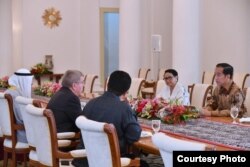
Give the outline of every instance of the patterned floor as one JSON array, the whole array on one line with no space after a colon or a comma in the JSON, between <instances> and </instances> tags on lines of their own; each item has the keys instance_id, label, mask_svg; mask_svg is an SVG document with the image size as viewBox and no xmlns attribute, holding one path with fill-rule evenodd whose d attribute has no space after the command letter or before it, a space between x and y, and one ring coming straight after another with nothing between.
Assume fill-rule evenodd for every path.
<instances>
[{"instance_id":1,"label":"patterned floor","mask_svg":"<svg viewBox=\"0 0 250 167\"><path fill-rule=\"evenodd\" d=\"M164 165L161 157L156 155L149 154L149 155L141 157L142 160L144 160L148 163L150 167L164 167Z\"/></svg>"},{"instance_id":2,"label":"patterned floor","mask_svg":"<svg viewBox=\"0 0 250 167\"><path fill-rule=\"evenodd\" d=\"M142 160L146 161L149 165L151 167L164 167L164 165L161 157L159 156L154 155L150 154L149 155L141 157ZM2 165L2 161L0 159L0 167L4 166ZM17 167L21 167L23 165L19 164L18 165ZM7 165L10 166L10 165L11 164Z\"/></svg>"}]
</instances>

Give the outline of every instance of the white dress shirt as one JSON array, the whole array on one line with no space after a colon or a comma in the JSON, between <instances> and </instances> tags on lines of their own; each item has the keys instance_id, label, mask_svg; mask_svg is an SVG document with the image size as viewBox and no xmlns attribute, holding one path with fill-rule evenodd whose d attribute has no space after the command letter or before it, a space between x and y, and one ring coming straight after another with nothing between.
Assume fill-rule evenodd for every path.
<instances>
[{"instance_id":1,"label":"white dress shirt","mask_svg":"<svg viewBox=\"0 0 250 167\"><path fill-rule=\"evenodd\" d=\"M167 100L167 101L174 100L178 99L178 102L180 102L180 104L186 105L190 105L189 98L189 94L185 88L181 84L177 83L176 84L172 92L172 94L169 93L171 93L170 88L169 86L165 85L159 93L159 94L156 95L157 98L163 98Z\"/></svg>"}]
</instances>

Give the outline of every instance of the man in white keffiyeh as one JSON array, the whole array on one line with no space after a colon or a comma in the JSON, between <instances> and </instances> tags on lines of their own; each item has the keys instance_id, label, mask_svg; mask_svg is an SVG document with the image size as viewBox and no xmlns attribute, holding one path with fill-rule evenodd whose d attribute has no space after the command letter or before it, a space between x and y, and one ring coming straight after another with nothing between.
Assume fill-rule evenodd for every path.
<instances>
[{"instance_id":1,"label":"man in white keffiyeh","mask_svg":"<svg viewBox=\"0 0 250 167\"><path fill-rule=\"evenodd\" d=\"M13 99L13 104L14 112L17 124L23 124L23 120L22 117L21 112L15 101L15 99L17 96L21 96L29 98L31 98L32 84L33 75L31 74L29 70L23 68L18 70L9 78L8 82L10 86L5 92L11 95ZM17 133L17 139L20 143L21 142L27 143L27 140L26 135L24 130L19 130Z\"/></svg>"}]
</instances>

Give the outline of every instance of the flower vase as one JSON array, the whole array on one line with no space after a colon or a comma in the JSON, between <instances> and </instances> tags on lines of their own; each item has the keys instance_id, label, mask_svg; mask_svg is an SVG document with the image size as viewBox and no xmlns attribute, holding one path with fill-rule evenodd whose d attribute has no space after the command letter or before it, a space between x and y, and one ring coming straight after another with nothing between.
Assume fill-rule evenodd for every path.
<instances>
[{"instance_id":1,"label":"flower vase","mask_svg":"<svg viewBox=\"0 0 250 167\"><path fill-rule=\"evenodd\" d=\"M52 70L54 65L53 66L53 62L52 55L46 55L45 58L45 66L49 69L47 70Z\"/></svg>"}]
</instances>

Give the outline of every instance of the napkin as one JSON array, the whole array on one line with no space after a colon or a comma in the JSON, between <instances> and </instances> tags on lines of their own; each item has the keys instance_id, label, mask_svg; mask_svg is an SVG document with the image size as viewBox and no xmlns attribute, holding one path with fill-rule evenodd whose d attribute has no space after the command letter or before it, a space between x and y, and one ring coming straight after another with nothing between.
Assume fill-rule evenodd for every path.
<instances>
[{"instance_id":1,"label":"napkin","mask_svg":"<svg viewBox=\"0 0 250 167\"><path fill-rule=\"evenodd\" d=\"M246 117L248 118L241 118L240 117L239 122L249 122L250 124L250 117Z\"/></svg>"},{"instance_id":2,"label":"napkin","mask_svg":"<svg viewBox=\"0 0 250 167\"><path fill-rule=\"evenodd\" d=\"M152 132L148 131L142 131L141 133L141 137L147 137L152 136Z\"/></svg>"}]
</instances>

